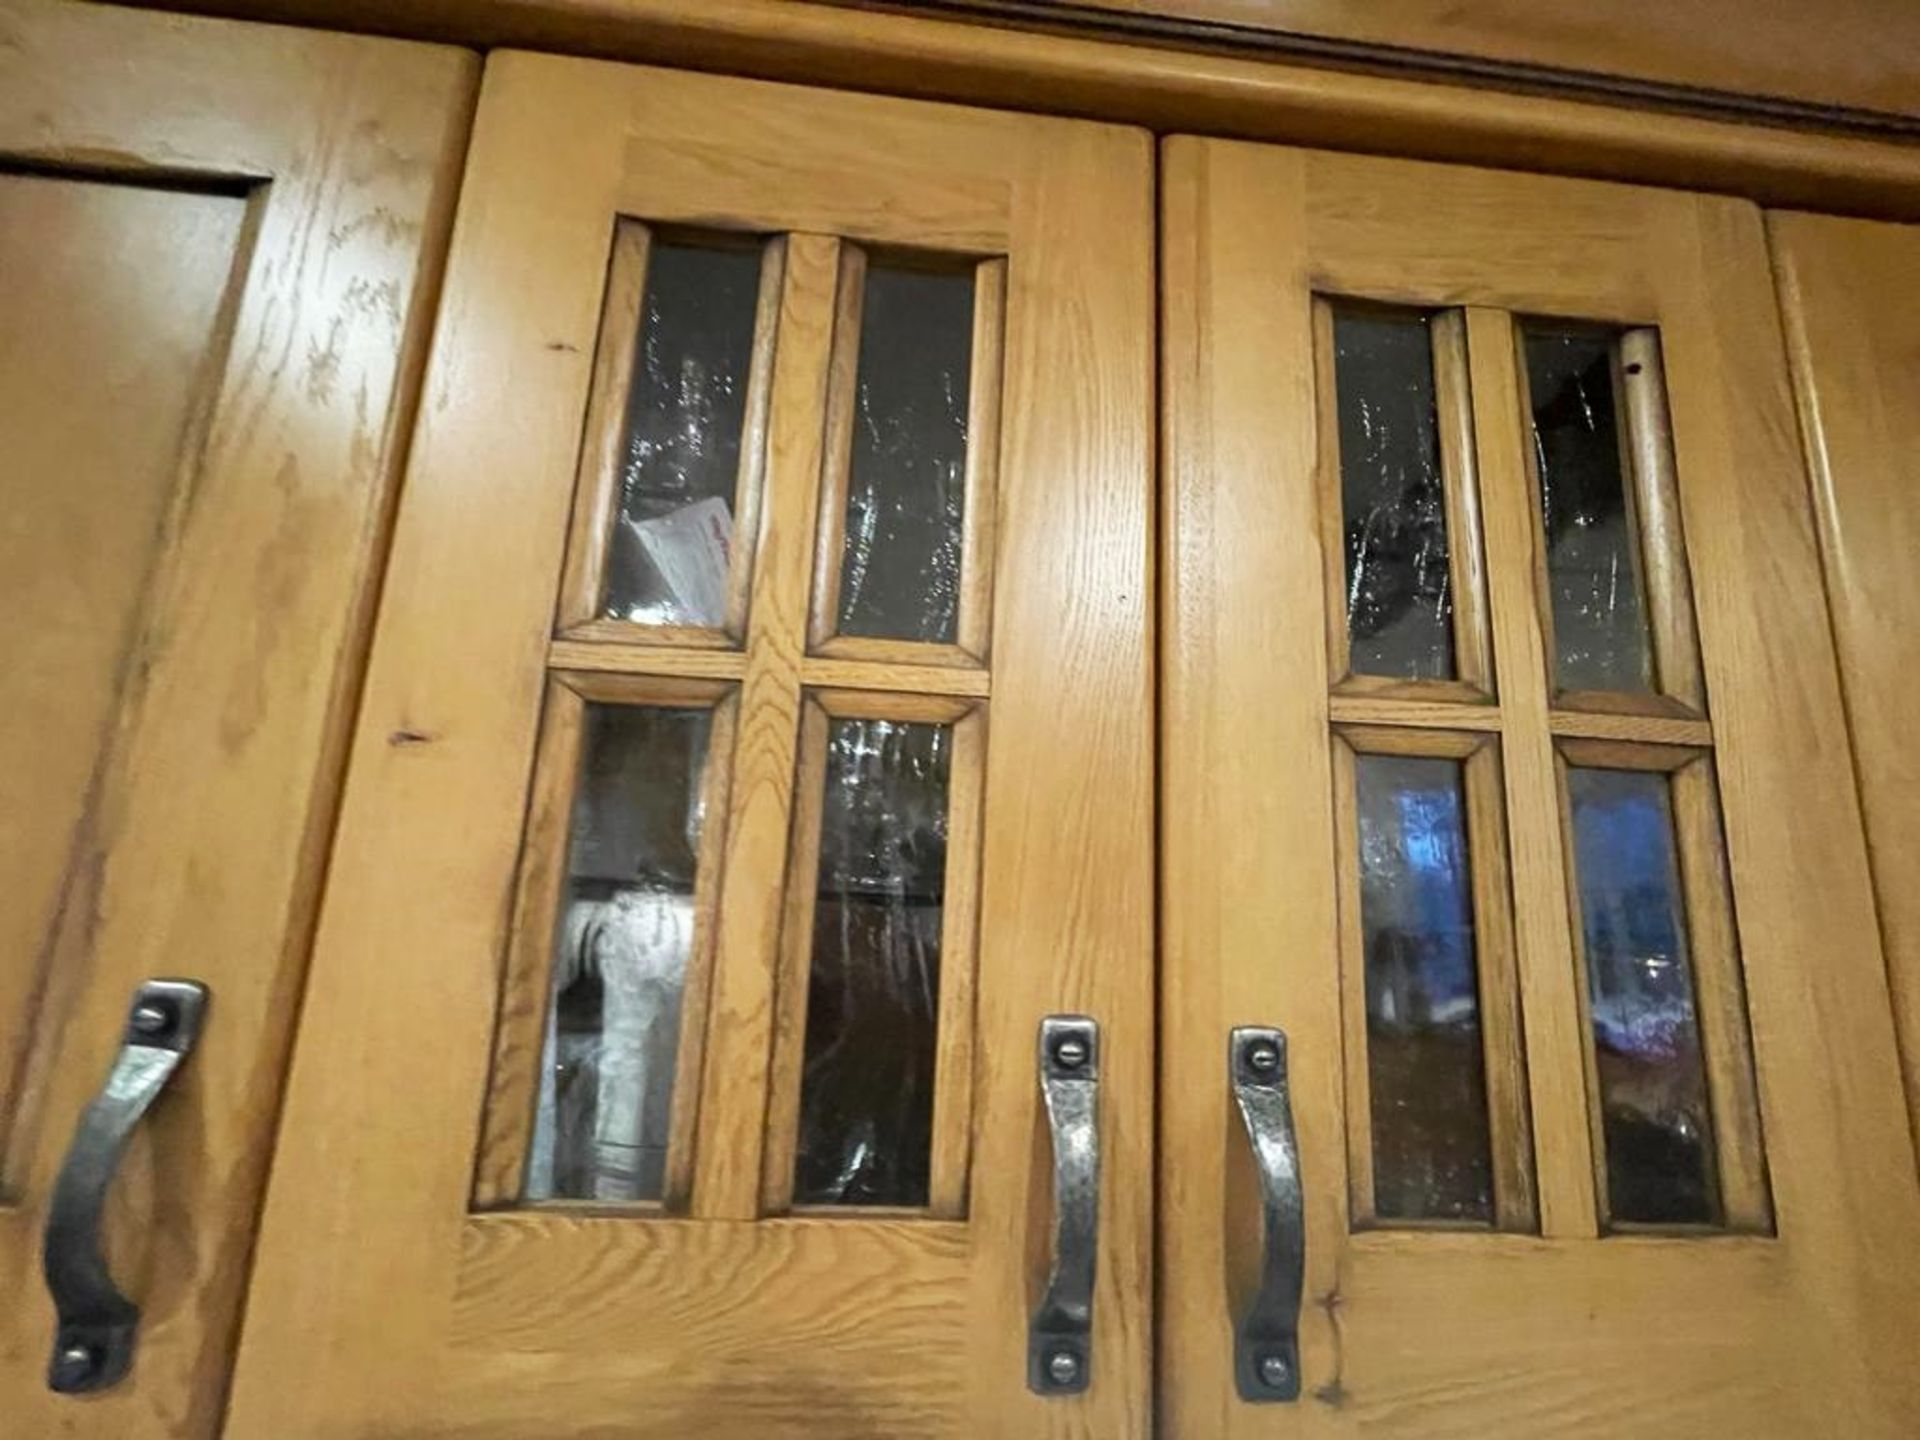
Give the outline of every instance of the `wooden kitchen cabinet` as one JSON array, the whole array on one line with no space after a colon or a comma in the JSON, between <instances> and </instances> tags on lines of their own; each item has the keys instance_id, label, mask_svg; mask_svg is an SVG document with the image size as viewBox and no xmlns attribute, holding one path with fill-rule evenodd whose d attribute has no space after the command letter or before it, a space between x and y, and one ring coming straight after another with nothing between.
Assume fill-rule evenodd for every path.
<instances>
[{"instance_id":1,"label":"wooden kitchen cabinet","mask_svg":"<svg viewBox=\"0 0 1920 1440\"><path fill-rule=\"evenodd\" d=\"M1739 200L1177 137L1163 151L1166 402L1161 1271L1160 1406L1167 1435L1762 1434L1904 1434L1917 1411L1909 1376L1916 1200L1868 868L1760 212ZM1296 1408L1235 1400L1231 1296L1252 1288L1260 1240L1237 1216L1256 1181L1228 1146L1230 1091L1185 1079L1223 1066L1229 1026L1275 1024L1288 1032L1307 1237Z\"/></svg>"},{"instance_id":2,"label":"wooden kitchen cabinet","mask_svg":"<svg viewBox=\"0 0 1920 1440\"><path fill-rule=\"evenodd\" d=\"M0 1225L0 1426L9 1436L206 1437L217 1432L325 846L367 612L407 429L476 67L457 50L80 7L12 2L0 6L0 590L10 616L0 662L0 870L9 896L0 949ZM40 1264L61 1157L119 1050L134 986L154 976L200 980L213 992L203 1040L127 1152L104 1224L113 1274L143 1308L131 1377L94 1395L50 1392L50 1368L81 1385L115 1360L78 1341L63 1362Z\"/></svg>"},{"instance_id":3,"label":"wooden kitchen cabinet","mask_svg":"<svg viewBox=\"0 0 1920 1440\"><path fill-rule=\"evenodd\" d=\"M1153 1073L1150 567L1152 154L1145 135L1124 129L521 54L490 59L406 496L401 507L241 1349L232 1432L350 1435L1035 1434L1055 1423L1110 1437L1148 1433ZM1043 1017L1097 1019L1098 1317L1059 1398L1029 1392L1028 1313L1046 1265L1053 1169L1034 1056Z\"/></svg>"},{"instance_id":4,"label":"wooden kitchen cabinet","mask_svg":"<svg viewBox=\"0 0 1920 1440\"><path fill-rule=\"evenodd\" d=\"M1767 218L1828 590L1896 1020L1901 1033L1909 1114L1920 1134L1920 764L1906 745L1905 729L1920 665L1920 567L1913 562L1920 539L1920 254L1920 228L1830 216L1775 211Z\"/></svg>"},{"instance_id":5,"label":"wooden kitchen cabinet","mask_svg":"<svg viewBox=\"0 0 1920 1440\"><path fill-rule=\"evenodd\" d=\"M1911 1117L1912 966L1902 912L1903 451L1911 228L1761 205L1920 202L1904 144L1666 116L1652 137L1602 107L790 3L463 5L434 20L291 0L227 6L312 23L412 28L488 50L0 0L0 556L17 609L0 740L0 861L14 897L0 951L0 1276L22 1300L0 1324L0 1414L39 1434L374 1440L685 1436L820 1437L1905 1436L1916 1428L1920 1202ZM89 1395L48 1389L103 1357L59 1343L39 1260L64 1156L118 1052L110 1096L160 1090L112 1168L104 1270L143 1310L129 1371ZM128 1017L132 987L155 976L207 984L199 1041L163 1082L172 1015Z\"/></svg>"}]
</instances>

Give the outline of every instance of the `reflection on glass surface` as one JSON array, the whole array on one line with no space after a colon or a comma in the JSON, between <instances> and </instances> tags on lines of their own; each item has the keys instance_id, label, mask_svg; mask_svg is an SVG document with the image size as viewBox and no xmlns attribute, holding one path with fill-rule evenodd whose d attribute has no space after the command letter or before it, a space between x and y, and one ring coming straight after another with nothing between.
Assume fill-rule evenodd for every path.
<instances>
[{"instance_id":1,"label":"reflection on glass surface","mask_svg":"<svg viewBox=\"0 0 1920 1440\"><path fill-rule=\"evenodd\" d=\"M1610 1214L1615 1220L1645 1223L1721 1223L1722 1216L1675 847L1668 777L1662 773L1569 767L1567 778L1606 1150Z\"/></svg>"},{"instance_id":2,"label":"reflection on glass surface","mask_svg":"<svg viewBox=\"0 0 1920 1440\"><path fill-rule=\"evenodd\" d=\"M1650 640L1638 568L1638 541L1620 448L1612 365L1614 337L1593 329L1551 327L1529 322L1523 330L1554 629L1556 682L1561 690L1651 691L1653 683Z\"/></svg>"},{"instance_id":3,"label":"reflection on glass surface","mask_svg":"<svg viewBox=\"0 0 1920 1440\"><path fill-rule=\"evenodd\" d=\"M928 1197L952 732L949 726L874 719L842 719L830 724L812 948L794 1203L924 1206Z\"/></svg>"},{"instance_id":4,"label":"reflection on glass surface","mask_svg":"<svg viewBox=\"0 0 1920 1440\"><path fill-rule=\"evenodd\" d=\"M955 640L958 611L975 284L971 272L938 272L874 263L865 272L837 628L846 635L951 643Z\"/></svg>"},{"instance_id":5,"label":"reflection on glass surface","mask_svg":"<svg viewBox=\"0 0 1920 1440\"><path fill-rule=\"evenodd\" d=\"M1334 340L1350 666L1354 674L1429 679L1450 678L1454 672L1451 589L1445 491L1438 434L1431 334L1427 315L1417 311L1335 307Z\"/></svg>"},{"instance_id":6,"label":"reflection on glass surface","mask_svg":"<svg viewBox=\"0 0 1920 1440\"><path fill-rule=\"evenodd\" d=\"M725 618L738 465L752 355L761 258L758 249L655 242L649 249L641 320L637 335L617 489L617 511L608 548L603 613L607 618L651 624L719 626Z\"/></svg>"},{"instance_id":7,"label":"reflection on glass surface","mask_svg":"<svg viewBox=\"0 0 1920 1440\"><path fill-rule=\"evenodd\" d=\"M566 877L554 948L552 995L526 1186L527 1199L656 1200L662 1195L686 966L692 942L696 857L702 817L701 788L713 715L707 710L590 705L587 710Z\"/></svg>"},{"instance_id":8,"label":"reflection on glass surface","mask_svg":"<svg viewBox=\"0 0 1920 1440\"><path fill-rule=\"evenodd\" d=\"M1478 993L1476 944L1461 762L1451 759L1360 754L1356 758L1359 864L1366 989L1375 1211L1380 1219L1492 1221L1491 1149Z\"/></svg>"}]
</instances>

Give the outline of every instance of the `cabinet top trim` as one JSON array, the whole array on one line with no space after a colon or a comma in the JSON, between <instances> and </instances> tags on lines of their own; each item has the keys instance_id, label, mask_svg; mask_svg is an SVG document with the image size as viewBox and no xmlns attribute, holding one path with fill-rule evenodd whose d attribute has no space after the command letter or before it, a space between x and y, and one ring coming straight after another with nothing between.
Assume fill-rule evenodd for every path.
<instances>
[{"instance_id":1,"label":"cabinet top trim","mask_svg":"<svg viewBox=\"0 0 1920 1440\"><path fill-rule=\"evenodd\" d=\"M476 46L528 48L1130 123L1165 132L1183 131L1663 185L1740 195L1764 204L1903 219L1920 219L1920 142L1758 124L1259 59L788 0L301 0L183 0L166 8L400 35Z\"/></svg>"}]
</instances>

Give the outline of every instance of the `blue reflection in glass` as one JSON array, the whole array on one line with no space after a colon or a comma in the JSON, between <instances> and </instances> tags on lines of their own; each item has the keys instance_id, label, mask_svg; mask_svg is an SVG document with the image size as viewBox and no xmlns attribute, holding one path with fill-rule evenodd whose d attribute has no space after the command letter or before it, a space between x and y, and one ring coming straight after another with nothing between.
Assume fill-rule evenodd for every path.
<instances>
[{"instance_id":1,"label":"blue reflection in glass","mask_svg":"<svg viewBox=\"0 0 1920 1440\"><path fill-rule=\"evenodd\" d=\"M1475 931L1460 761L1450 759L1362 754L1356 760L1361 916L1365 962L1375 1211L1381 1219L1445 1219L1490 1222L1492 1215L1490 1142L1479 1009Z\"/></svg>"},{"instance_id":2,"label":"blue reflection in glass","mask_svg":"<svg viewBox=\"0 0 1920 1440\"><path fill-rule=\"evenodd\" d=\"M1700 1044L1675 848L1668 776L1663 773L1569 767L1567 779L1608 1170L1609 1206L1612 1219L1638 1223L1721 1223L1706 1081Z\"/></svg>"}]
</instances>

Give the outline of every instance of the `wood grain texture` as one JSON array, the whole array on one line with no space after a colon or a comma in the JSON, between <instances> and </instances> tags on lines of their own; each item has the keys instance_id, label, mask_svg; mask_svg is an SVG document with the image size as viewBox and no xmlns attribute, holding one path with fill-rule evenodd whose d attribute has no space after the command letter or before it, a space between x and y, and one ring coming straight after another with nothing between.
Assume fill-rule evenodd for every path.
<instances>
[{"instance_id":1,"label":"wood grain texture","mask_svg":"<svg viewBox=\"0 0 1920 1440\"><path fill-rule=\"evenodd\" d=\"M804 687L892 691L986 697L991 691L991 674L980 668L957 668L921 663L922 657L885 661L804 656L798 662L798 674ZM560 640L550 646L549 659L556 668L602 673L738 680L746 674L747 657L739 651L709 651Z\"/></svg>"},{"instance_id":2,"label":"wood grain texture","mask_svg":"<svg viewBox=\"0 0 1920 1440\"><path fill-rule=\"evenodd\" d=\"M1920 230L1807 215L1775 214L1767 218L1827 586L1892 993L1900 1032L1909 1110L1920 1135L1920 756L1907 725L1920 702L1920 446L1920 294Z\"/></svg>"},{"instance_id":3,"label":"wood grain texture","mask_svg":"<svg viewBox=\"0 0 1920 1440\"><path fill-rule=\"evenodd\" d=\"M1519 950L1541 1227L1546 1237L1584 1239L1598 1233L1585 1074L1588 1033L1574 960L1572 927L1564 900L1566 865L1548 710L1549 640L1542 607L1547 592L1526 437L1517 337L1509 314L1479 306L1467 312L1487 545L1492 561L1490 595L1494 640L1503 689L1502 766L1511 847L1516 940Z\"/></svg>"},{"instance_id":4,"label":"wood grain texture","mask_svg":"<svg viewBox=\"0 0 1920 1440\"><path fill-rule=\"evenodd\" d=\"M783 911L782 893L796 776L801 702L799 671L808 612L808 578L823 457L823 427L842 244L831 237L797 234L789 239L769 414L763 532L759 537L735 750L723 872L732 879L721 894L710 1033L701 1093L702 1141L696 1161L694 1213L701 1218L748 1220L760 1213L764 1142Z\"/></svg>"},{"instance_id":5,"label":"wood grain texture","mask_svg":"<svg viewBox=\"0 0 1920 1440\"><path fill-rule=\"evenodd\" d=\"M1338 724L1395 727L1412 727L1447 730L1494 731L1501 727L1500 711L1492 705L1463 704L1453 701L1410 699L1388 696L1353 695L1336 690L1329 702L1330 718Z\"/></svg>"},{"instance_id":6,"label":"wood grain texture","mask_svg":"<svg viewBox=\"0 0 1920 1440\"><path fill-rule=\"evenodd\" d=\"M799 722L792 797L792 837L788 849L782 921L773 982L775 1001L765 1108L761 1179L757 1215L785 1215L792 1207L799 1140L815 915L819 894L819 859L831 716L815 701L803 701Z\"/></svg>"},{"instance_id":7,"label":"wood grain texture","mask_svg":"<svg viewBox=\"0 0 1920 1440\"><path fill-rule=\"evenodd\" d=\"M1354 1228L1370 1228L1378 1218L1374 1159L1371 1049L1369 1044L1365 922L1358 842L1357 756L1354 745L1365 741L1368 732L1336 731L1333 747L1333 833L1336 856L1343 1075L1349 1211Z\"/></svg>"},{"instance_id":8,"label":"wood grain texture","mask_svg":"<svg viewBox=\"0 0 1920 1440\"><path fill-rule=\"evenodd\" d=\"M1452 588L1454 662L1458 679L1480 695L1492 699L1496 691L1489 619L1486 565L1475 468L1473 421L1465 318L1458 310L1436 313L1430 320L1436 423L1445 496L1449 570Z\"/></svg>"},{"instance_id":9,"label":"wood grain texture","mask_svg":"<svg viewBox=\"0 0 1920 1440\"><path fill-rule=\"evenodd\" d=\"M1839 683L1828 623L1808 599L1819 582L1819 556L1798 447L1778 313L1766 301L1771 283L1760 216L1748 206L1700 197L1666 202L1677 212L1657 240L1672 274L1663 303L1662 339L1707 688L1713 698L1716 766L1752 1023L1770 1171L1780 1235L1794 1259L1795 1289L1828 1320L1808 1336L1862 1379L1833 1399L1835 1420L1867 1433L1910 1429L1920 1406L1911 1370L1896 1357L1911 1347L1914 1237L1920 1214L1908 1175L1912 1160L1896 1088L1897 1063L1860 813L1852 794ZM1836 1189L1830 1177L1844 1167L1853 1181Z\"/></svg>"},{"instance_id":10,"label":"wood grain texture","mask_svg":"<svg viewBox=\"0 0 1920 1440\"><path fill-rule=\"evenodd\" d=\"M112 182L119 207L162 212L115 238L118 258L93 250L97 302L124 301L125 343L98 357L97 381L121 385L124 365L164 368L96 409L97 440L140 444L139 408L183 382L189 414L110 484L75 468L86 454L77 442L49 472L8 469L9 483L94 496L103 509L156 460L168 473L147 536L151 564L128 557L134 609L83 812L64 856L63 898L39 941L49 977L25 1082L37 1099L14 1138L19 1205L0 1211L0 1281L18 1301L0 1324L0 1409L21 1435L211 1437L219 1419L260 1193L370 609L430 318L476 67L452 51L20 0L0 5L0 168L35 171L50 186ZM45 1390L45 1354L54 1319L37 1271L45 1198L76 1118L108 1070L133 984L152 974L201 976L215 996L205 1039L136 1142L116 1194L109 1239L119 1278L146 1308L134 1380L81 1406ZM7 347L57 352L93 343L83 306L45 325L10 305ZM176 261L183 240L216 293L214 322L187 345L167 314L192 307L196 281ZM11 281L89 255L83 231L65 222L32 236L37 254ZM223 233L189 220L214 195L245 213ZM70 610L63 621L111 628L114 599L103 589L92 621ZM75 730L96 702L75 679ZM102 513L98 558L119 541ZM61 614L26 614L23 625L63 624Z\"/></svg>"},{"instance_id":11,"label":"wood grain texture","mask_svg":"<svg viewBox=\"0 0 1920 1440\"><path fill-rule=\"evenodd\" d=\"M1614 349L1613 378L1619 401L1621 445L1639 537L1640 572L1659 691L1693 712L1704 714L1707 708L1692 594L1679 511L1679 485L1666 398L1664 371L1657 332L1641 327L1621 333Z\"/></svg>"},{"instance_id":12,"label":"wood grain texture","mask_svg":"<svg viewBox=\"0 0 1920 1440\"><path fill-rule=\"evenodd\" d=\"M1166 145L1163 196L1168 591L1163 724L1163 1086L1161 1434L1176 1436L1587 1434L1598 1428L1680 1437L1729 1426L1751 1434L1906 1433L1920 1409L1895 1354L1912 1343L1917 1191L1849 767L1832 653L1818 606L1819 562L1793 445L1790 404L1757 211L1709 198L1175 138ZM1328 799L1328 712L1392 725L1396 710L1431 734L1445 703L1316 694L1302 677L1324 674L1324 555L1313 548L1315 437L1309 375L1311 294L1329 289L1424 305L1466 304L1477 467L1482 488L1519 966L1543 1236L1347 1232ZM1555 775L1555 744L1604 752L1654 738L1713 747L1778 1237L1597 1238L1593 1157ZM1713 723L1661 713L1570 717L1549 707L1539 552L1511 315L1518 311L1659 327L1677 482ZM1223 1095L1191 1081L1215 1064L1227 1025L1266 1021L1289 1029L1309 1231L1301 1405L1244 1407L1230 1400L1230 1319L1257 1242L1234 1198L1248 1183ZM1813 1363L1824 1379L1813 1393L1782 1380L1781 1367ZM1726 913L1695 899L1709 928ZM1738 1224L1756 1219L1749 1188Z\"/></svg>"},{"instance_id":13,"label":"wood grain texture","mask_svg":"<svg viewBox=\"0 0 1920 1440\"><path fill-rule=\"evenodd\" d=\"M607 559L618 505L629 393L633 384L636 340L643 318L651 235L645 224L623 219L614 225L579 457L579 471L555 626L563 634L587 622L601 620Z\"/></svg>"},{"instance_id":14,"label":"wood grain texture","mask_svg":"<svg viewBox=\"0 0 1920 1440\"><path fill-rule=\"evenodd\" d=\"M1288 1033L1292 1099L1306 1189L1306 1272L1301 1355L1312 1386L1338 1372L1339 1331L1324 1300L1342 1292L1348 1215L1334 863L1323 558L1314 488L1313 382L1306 154L1176 137L1162 144L1163 455L1161 788L1160 1271L1157 1435L1216 1437L1289 1433L1313 1408L1244 1406L1233 1397L1232 1308L1250 1297L1257 1267L1257 1182L1226 1084L1227 1034L1235 1024L1275 1024Z\"/></svg>"},{"instance_id":15,"label":"wood grain texture","mask_svg":"<svg viewBox=\"0 0 1920 1440\"><path fill-rule=\"evenodd\" d=\"M1003 392L1007 277L1007 261L994 257L974 266L974 318L969 370L970 379L961 545L961 575L956 626L958 647L982 663L989 660L995 566Z\"/></svg>"},{"instance_id":16,"label":"wood grain texture","mask_svg":"<svg viewBox=\"0 0 1920 1440\"><path fill-rule=\"evenodd\" d=\"M1920 156L1899 140L1750 124L1537 94L1176 49L1168 46L1015 31L923 15L879 13L789 0L709 0L694 9L676 0L299 0L191 0L197 9L491 46L519 46L1021 109L1041 105L1054 114L1359 152L1370 151L1715 191L1771 203L1901 218L1920 217ZM1743 14L1736 28L1754 31L1752 17Z\"/></svg>"},{"instance_id":17,"label":"wood grain texture","mask_svg":"<svg viewBox=\"0 0 1920 1440\"><path fill-rule=\"evenodd\" d=\"M462 1229L461 1285L453 1300L448 1340L470 1374L459 1395L417 1434L512 1439L566 1425L582 1433L647 1437L684 1435L689 1414L710 1434L857 1437L965 1433L965 1393L924 1358L965 1347L965 1310L948 1302L970 1265L966 1226L949 1222L794 1219L707 1223L522 1215L475 1217ZM849 1352L865 1357L858 1368L842 1363Z\"/></svg>"},{"instance_id":18,"label":"wood grain texture","mask_svg":"<svg viewBox=\"0 0 1920 1440\"><path fill-rule=\"evenodd\" d=\"M1548 723L1555 736L1590 740L1701 747L1712 745L1712 725L1704 720L1554 709L1550 712Z\"/></svg>"},{"instance_id":19,"label":"wood grain texture","mask_svg":"<svg viewBox=\"0 0 1920 1440\"><path fill-rule=\"evenodd\" d=\"M861 246L842 246L839 278L832 324L818 503L819 517L813 570L807 648L815 653L838 633L853 438L858 404L859 355L867 273L867 255Z\"/></svg>"},{"instance_id":20,"label":"wood grain texture","mask_svg":"<svg viewBox=\"0 0 1920 1440\"><path fill-rule=\"evenodd\" d=\"M514 1204L521 1197L540 1084L547 1016L553 1002L551 966L569 848L577 777L581 766L586 703L575 689L556 679L547 686L513 903L513 917L500 974L500 993L482 1130L475 1166L473 1202L476 1209L491 1209Z\"/></svg>"},{"instance_id":21,"label":"wood grain texture","mask_svg":"<svg viewBox=\"0 0 1920 1440\"><path fill-rule=\"evenodd\" d=\"M1176 21L1201 21L1269 35L1284 50L1290 42L1319 42L1340 56L1478 74L1520 75L1550 87L1606 88L1611 80L1626 94L1648 86L1685 94L1703 91L1920 116L1920 20L1898 0L1841 0L1818 13L1748 5L1739 0L1622 0L1601 12L1548 13L1521 0L1405 0L1389 7L1360 0L1075 0L1084 9Z\"/></svg>"},{"instance_id":22,"label":"wood grain texture","mask_svg":"<svg viewBox=\"0 0 1920 1440\"><path fill-rule=\"evenodd\" d=\"M32 1038L55 1027L77 976L46 976L46 943L72 876L70 870L123 687L123 666L182 472L191 478L224 346L223 311L248 209L240 197L150 190L34 175L0 177L0 307L9 317L0 346L0 432L9 436L0 555L0 602L23 623L9 627L0 657L8 688L0 728L0 873L10 900L0 921L0 1204L18 1192L28 1147L7 1145L8 1134L33 1131L34 1093L20 1094ZM40 1003L50 983L54 1005Z\"/></svg>"},{"instance_id":23,"label":"wood grain texture","mask_svg":"<svg viewBox=\"0 0 1920 1440\"><path fill-rule=\"evenodd\" d=\"M1713 765L1709 757L1701 756L1672 773L1671 798L1697 1012L1706 1067L1721 1194L1729 1229L1765 1234L1774 1228L1744 979Z\"/></svg>"},{"instance_id":24,"label":"wood grain texture","mask_svg":"<svg viewBox=\"0 0 1920 1440\"><path fill-rule=\"evenodd\" d=\"M1151 962L1149 449L1152 351L1149 151L1141 135L1098 127L508 53L489 62L423 422L401 514L307 1010L232 1409L231 1434L420 1435L622 1434L1145 1436L1151 1316ZM497 1000L488 963L505 942L545 677L557 665L574 685L737 683L739 703L691 1216L669 1220L552 1213L469 1216L470 1178ZM990 687L992 735L982 774L974 1062L953 1051L954 1108L970 1081L974 1152L965 1224L884 1214L757 1220L802 687L831 685L821 705L956 717ZM551 629L615 215L788 235L745 654L648 645L633 635L553 639ZM936 250L991 242L1007 256L1005 405L991 670L804 656L825 386L841 237ZM1024 1339L1049 1181L1030 1048L1041 1015L1069 1009L1099 1014L1111 1037L1094 1392L1050 1402L1026 1393ZM736 1405L716 1400L740 1385L745 1355L761 1378ZM392 747L400 726L433 742Z\"/></svg>"},{"instance_id":25,"label":"wood grain texture","mask_svg":"<svg viewBox=\"0 0 1920 1440\"><path fill-rule=\"evenodd\" d=\"M422 1361L437 1352L460 1261L454 1234L468 1207L504 942L614 213L606 202L618 169L618 88L593 69L520 111L496 67L483 84L423 404L411 451L291 1073L282 1134L262 1222L229 1412L228 1434L265 1437L317 1430L334 1437L429 1433L434 1406Z\"/></svg>"},{"instance_id":26,"label":"wood grain texture","mask_svg":"<svg viewBox=\"0 0 1920 1440\"><path fill-rule=\"evenodd\" d=\"M1537 1231L1539 1223L1528 1068L1525 1060L1520 971L1512 912L1512 861L1506 833L1504 795L1497 739L1490 737L1466 756L1463 779L1468 853L1470 857L1475 947L1483 1058L1485 1068L1496 1226L1502 1230L1523 1233Z\"/></svg>"},{"instance_id":27,"label":"wood grain texture","mask_svg":"<svg viewBox=\"0 0 1920 1440\"><path fill-rule=\"evenodd\" d=\"M937 1217L957 1219L965 1216L972 1159L975 1071L981 1057L975 1036L980 910L979 882L987 744L987 712L976 706L953 721L953 749L948 788L947 855L944 882L938 1002L939 1029L934 1071L933 1138L929 1179L929 1211Z\"/></svg>"}]
</instances>

